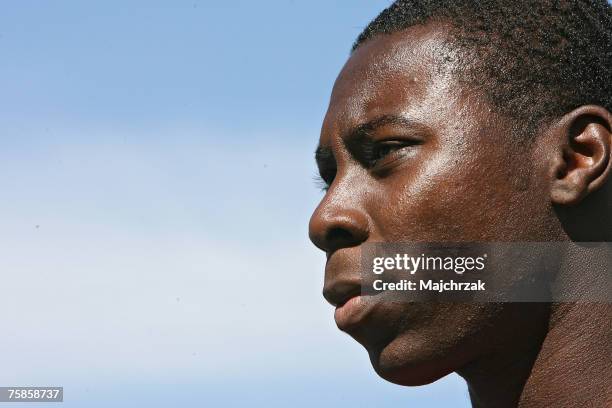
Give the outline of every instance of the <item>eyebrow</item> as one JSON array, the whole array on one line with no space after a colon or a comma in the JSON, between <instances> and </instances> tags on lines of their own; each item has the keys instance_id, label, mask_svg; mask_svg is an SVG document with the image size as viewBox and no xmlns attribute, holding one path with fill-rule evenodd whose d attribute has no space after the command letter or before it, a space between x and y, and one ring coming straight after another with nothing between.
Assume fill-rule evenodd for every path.
<instances>
[{"instance_id":1,"label":"eyebrow","mask_svg":"<svg viewBox=\"0 0 612 408\"><path fill-rule=\"evenodd\" d=\"M429 134L429 128L421 123L399 115L391 114L387 114L376 117L371 120L356 126L344 134L342 138L349 147L353 144L362 142L370 138L369 134L379 128L388 125L396 125L416 129ZM323 145L319 145L315 152L315 160L319 166L335 162L335 159L331 147Z\"/></svg>"},{"instance_id":2,"label":"eyebrow","mask_svg":"<svg viewBox=\"0 0 612 408\"><path fill-rule=\"evenodd\" d=\"M366 134L386 125L397 125L414 128L424 129L425 127L420 123L408 118L399 115L391 114L385 114L387 115L382 115L362 124L358 125L349 131L345 136L346 139L356 135L359 136Z\"/></svg>"}]
</instances>

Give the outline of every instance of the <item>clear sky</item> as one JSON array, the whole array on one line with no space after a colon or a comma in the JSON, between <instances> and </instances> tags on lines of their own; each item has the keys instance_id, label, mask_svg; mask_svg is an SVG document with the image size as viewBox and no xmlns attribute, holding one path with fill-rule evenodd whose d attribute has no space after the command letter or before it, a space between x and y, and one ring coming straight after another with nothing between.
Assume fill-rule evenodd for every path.
<instances>
[{"instance_id":1,"label":"clear sky","mask_svg":"<svg viewBox=\"0 0 612 408\"><path fill-rule=\"evenodd\" d=\"M366 23L390 2L377 0L155 1L43 1L21 0L4 3L0 19L0 212L0 270L3 288L0 303L3 316L0 361L0 386L50 385L65 386L65 407L165 407L169 406L356 407L468 407L464 382L454 375L428 387L406 388L388 384L374 375L364 349L334 326L332 308L321 298L324 258L307 240L307 221L321 195L312 180L315 173L313 153L333 81L347 57L352 42Z\"/></svg>"}]
</instances>

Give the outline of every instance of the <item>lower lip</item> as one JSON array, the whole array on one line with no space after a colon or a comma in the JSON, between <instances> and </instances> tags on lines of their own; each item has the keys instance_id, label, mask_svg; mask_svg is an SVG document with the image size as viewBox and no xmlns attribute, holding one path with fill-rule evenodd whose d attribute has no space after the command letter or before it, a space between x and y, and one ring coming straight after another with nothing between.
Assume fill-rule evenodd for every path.
<instances>
[{"instance_id":1,"label":"lower lip","mask_svg":"<svg viewBox=\"0 0 612 408\"><path fill-rule=\"evenodd\" d=\"M336 308L334 316L337 326L341 329L348 328L357 324L365 316L366 302L362 296L356 296L351 298L341 306Z\"/></svg>"}]
</instances>

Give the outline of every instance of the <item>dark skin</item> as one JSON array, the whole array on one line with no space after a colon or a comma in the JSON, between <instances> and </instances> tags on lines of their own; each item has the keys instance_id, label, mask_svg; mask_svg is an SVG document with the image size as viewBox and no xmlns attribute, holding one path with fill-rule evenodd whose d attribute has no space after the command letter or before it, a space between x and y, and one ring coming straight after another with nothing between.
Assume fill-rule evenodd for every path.
<instances>
[{"instance_id":1,"label":"dark skin","mask_svg":"<svg viewBox=\"0 0 612 408\"><path fill-rule=\"evenodd\" d=\"M329 184L327 192L311 218L309 231L312 242L327 254L323 295L336 309L337 326L361 343L368 351L373 367L381 377L401 385L424 385L456 371L466 379L474 407L606 406L610 399L611 339L612 315L610 305L504 303L391 303L360 297L360 246L366 242L449 241L495 242L526 241L612 240L610 227L593 208L611 215L608 182L612 160L611 114L600 106L583 106L556 119L539 131L534 143L517 143L510 130L516 123L496 111L484 96L457 81L455 72L461 60L447 40L447 26L430 24L389 35L378 36L361 45L351 56L336 81L321 133L317 159L322 178ZM356 299L351 314L342 306ZM582 217L580 224L575 221L575 213Z\"/></svg>"}]
</instances>

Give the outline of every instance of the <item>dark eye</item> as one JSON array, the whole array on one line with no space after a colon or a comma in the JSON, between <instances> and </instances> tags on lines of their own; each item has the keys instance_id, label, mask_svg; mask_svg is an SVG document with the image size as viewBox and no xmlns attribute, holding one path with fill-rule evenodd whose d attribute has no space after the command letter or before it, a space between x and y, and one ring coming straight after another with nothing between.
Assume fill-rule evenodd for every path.
<instances>
[{"instance_id":1,"label":"dark eye","mask_svg":"<svg viewBox=\"0 0 612 408\"><path fill-rule=\"evenodd\" d=\"M329 188L331 183L326 182L320 175L315 175L313 178L316 188L326 193Z\"/></svg>"},{"instance_id":2,"label":"dark eye","mask_svg":"<svg viewBox=\"0 0 612 408\"><path fill-rule=\"evenodd\" d=\"M409 143L402 141L384 141L386 142L375 143L372 147L370 156L368 162L369 167L373 167L383 162L386 157L393 153L408 147L416 145L413 143Z\"/></svg>"},{"instance_id":3,"label":"dark eye","mask_svg":"<svg viewBox=\"0 0 612 408\"><path fill-rule=\"evenodd\" d=\"M319 146L315 152L315 159L318 169L318 174L315 178L316 185L326 192L332 183L337 173L337 167L335 158L332 149L326 146Z\"/></svg>"},{"instance_id":4,"label":"dark eye","mask_svg":"<svg viewBox=\"0 0 612 408\"><path fill-rule=\"evenodd\" d=\"M323 191L327 191L333 182L337 171L335 167L323 167L319 169L319 174L315 175L314 180L315 178L315 185Z\"/></svg>"},{"instance_id":5,"label":"dark eye","mask_svg":"<svg viewBox=\"0 0 612 408\"><path fill-rule=\"evenodd\" d=\"M390 153L402 147L402 144L390 142L386 143L382 143L375 146L372 159L376 162L388 155Z\"/></svg>"}]
</instances>

